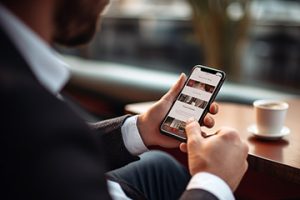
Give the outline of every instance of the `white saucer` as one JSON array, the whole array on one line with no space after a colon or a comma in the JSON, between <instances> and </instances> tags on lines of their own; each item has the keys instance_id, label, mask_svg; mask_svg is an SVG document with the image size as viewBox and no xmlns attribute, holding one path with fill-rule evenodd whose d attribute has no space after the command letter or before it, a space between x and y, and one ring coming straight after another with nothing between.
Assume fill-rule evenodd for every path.
<instances>
[{"instance_id":1,"label":"white saucer","mask_svg":"<svg viewBox=\"0 0 300 200\"><path fill-rule=\"evenodd\" d=\"M290 129L289 128L284 126L281 131L280 133L273 134L259 133L259 132L255 124L252 125L247 128L247 131L251 133L255 136L259 138L265 139L268 140L274 140L282 138L284 136L288 135L290 133Z\"/></svg>"}]
</instances>

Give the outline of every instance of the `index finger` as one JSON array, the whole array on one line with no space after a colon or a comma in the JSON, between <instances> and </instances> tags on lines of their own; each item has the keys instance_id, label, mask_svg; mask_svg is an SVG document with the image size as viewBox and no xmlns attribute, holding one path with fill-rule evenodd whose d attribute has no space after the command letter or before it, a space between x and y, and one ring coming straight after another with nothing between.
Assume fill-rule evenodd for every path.
<instances>
[{"instance_id":1,"label":"index finger","mask_svg":"<svg viewBox=\"0 0 300 200\"><path fill-rule=\"evenodd\" d=\"M188 148L194 148L200 145L203 139L204 139L201 134L201 130L200 126L198 122L194 120L189 120L188 119L187 124L185 129L187 137L187 142Z\"/></svg>"}]
</instances>

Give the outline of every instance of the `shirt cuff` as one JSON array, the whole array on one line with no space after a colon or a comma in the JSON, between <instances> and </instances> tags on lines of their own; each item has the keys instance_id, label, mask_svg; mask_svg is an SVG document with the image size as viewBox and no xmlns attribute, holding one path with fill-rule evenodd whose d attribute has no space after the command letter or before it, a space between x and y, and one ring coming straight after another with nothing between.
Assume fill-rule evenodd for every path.
<instances>
[{"instance_id":1,"label":"shirt cuff","mask_svg":"<svg viewBox=\"0 0 300 200\"><path fill-rule=\"evenodd\" d=\"M129 152L133 155L139 155L147 151L148 151L148 149L143 142L143 141L139 133L137 126L137 119L138 115L127 118L121 128L122 136L125 146Z\"/></svg>"},{"instance_id":2,"label":"shirt cuff","mask_svg":"<svg viewBox=\"0 0 300 200\"><path fill-rule=\"evenodd\" d=\"M119 183L113 181L107 180L108 191L113 200L120 200L118 199L126 200L130 200L125 193L121 187Z\"/></svg>"},{"instance_id":3,"label":"shirt cuff","mask_svg":"<svg viewBox=\"0 0 300 200\"><path fill-rule=\"evenodd\" d=\"M223 200L233 200L235 199L231 190L227 184L222 179L215 175L205 172L202 172L195 174L191 179L187 187L187 190L194 189L202 189L207 191L216 196L218 199Z\"/></svg>"}]
</instances>

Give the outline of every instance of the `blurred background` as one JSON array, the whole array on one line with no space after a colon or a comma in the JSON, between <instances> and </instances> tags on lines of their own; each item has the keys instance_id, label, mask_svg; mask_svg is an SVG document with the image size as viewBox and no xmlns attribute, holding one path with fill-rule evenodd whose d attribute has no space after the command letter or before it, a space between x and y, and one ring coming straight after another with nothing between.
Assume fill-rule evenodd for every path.
<instances>
[{"instance_id":1,"label":"blurred background","mask_svg":"<svg viewBox=\"0 0 300 200\"><path fill-rule=\"evenodd\" d=\"M300 94L300 0L113 0L102 18L101 29L96 35L94 39L88 46L71 49L56 47L64 56L65 60L70 63L72 79L65 91L73 98L79 99L80 105L98 117L105 118L121 114L126 103L156 100L174 83L181 72L189 73L194 65L201 64L217 68L225 71L227 75L227 81L220 93L219 100L250 104L255 98L263 98L284 97Z\"/></svg>"}]
</instances>

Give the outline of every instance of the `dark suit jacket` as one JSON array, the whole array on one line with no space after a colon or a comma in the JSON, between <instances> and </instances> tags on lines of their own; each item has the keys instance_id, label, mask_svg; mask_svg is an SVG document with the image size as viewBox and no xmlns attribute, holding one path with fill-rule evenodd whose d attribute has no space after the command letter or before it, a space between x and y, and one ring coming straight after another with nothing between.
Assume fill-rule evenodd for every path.
<instances>
[{"instance_id":1,"label":"dark suit jacket","mask_svg":"<svg viewBox=\"0 0 300 200\"><path fill-rule=\"evenodd\" d=\"M63 102L59 100L47 91L36 79L25 61L5 34L0 30L0 88L1 124L0 128L1 136L1 187L0 199L7 197L11 199L58 199L71 200L79 199L90 200L110 199L107 189L105 174L108 170L114 169L139 159L130 154L124 146L120 128L127 116L97 123L91 128ZM197 190L197 195L202 194L214 197L205 191ZM186 192L182 198L190 198L191 192Z\"/></svg>"}]
</instances>

